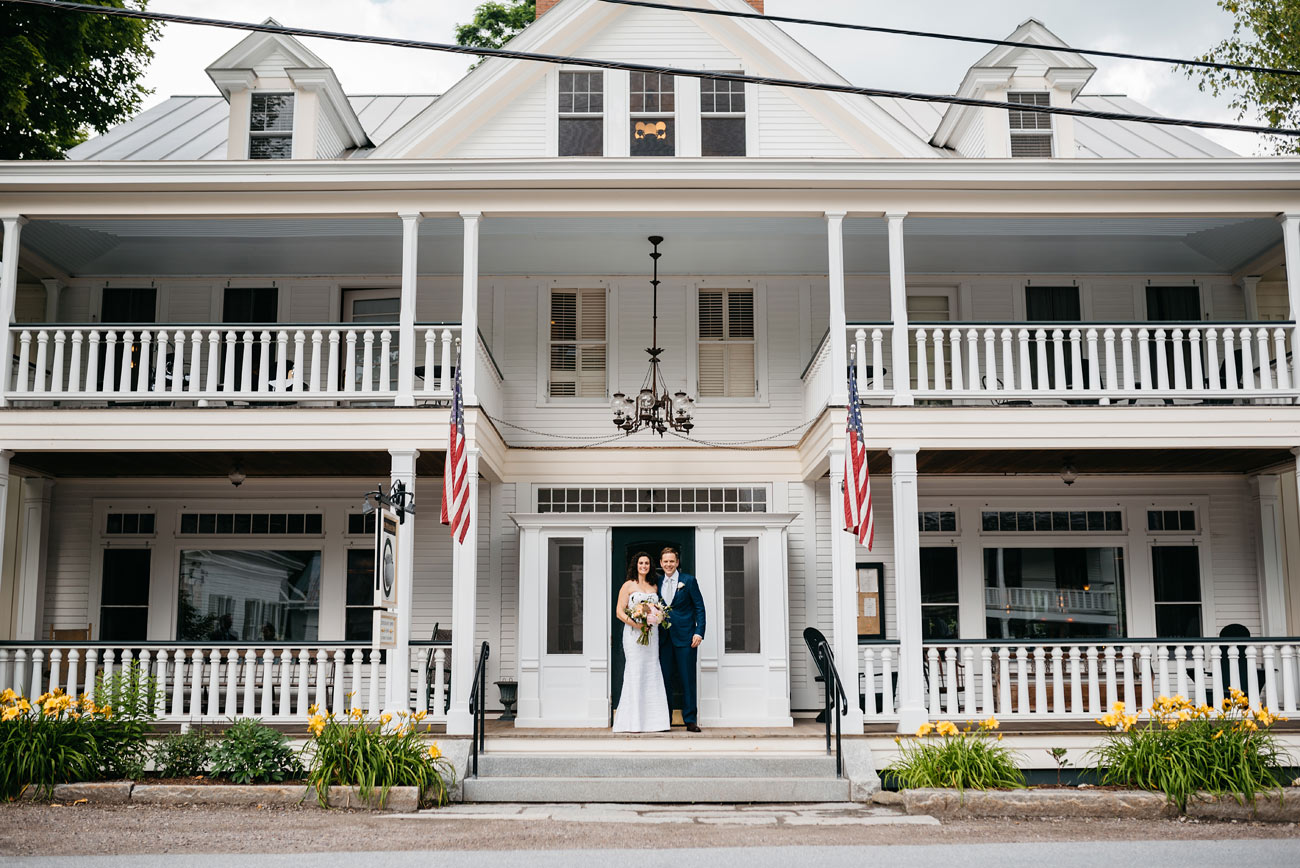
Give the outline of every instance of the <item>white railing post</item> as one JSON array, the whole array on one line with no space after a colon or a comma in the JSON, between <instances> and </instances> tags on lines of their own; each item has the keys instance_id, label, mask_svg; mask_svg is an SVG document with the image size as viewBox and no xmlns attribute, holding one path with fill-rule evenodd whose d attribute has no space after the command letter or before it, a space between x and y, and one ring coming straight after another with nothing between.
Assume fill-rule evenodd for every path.
<instances>
[{"instance_id":1,"label":"white railing post","mask_svg":"<svg viewBox=\"0 0 1300 868\"><path fill-rule=\"evenodd\" d=\"M907 212L888 212L884 215L887 222L891 317L892 322L891 339L891 359L894 372L894 396L891 403L896 406L909 406L914 403L909 376L910 367L908 318L906 304L906 278L904 254L903 220L907 217Z\"/></svg>"},{"instance_id":2,"label":"white railing post","mask_svg":"<svg viewBox=\"0 0 1300 868\"><path fill-rule=\"evenodd\" d=\"M418 271L418 254L419 226L422 220L422 214L418 212L402 212L398 215L402 222L402 242L401 283L398 338L398 378L395 405L405 407L414 406L414 376L416 339L415 324ZM426 364L426 377L432 373Z\"/></svg>"},{"instance_id":3,"label":"white railing post","mask_svg":"<svg viewBox=\"0 0 1300 868\"><path fill-rule=\"evenodd\" d=\"M3 240L0 249L0 323L3 327L3 345L0 349L0 358L3 362L0 379L0 407L7 406L8 394L13 387L10 376L13 353L13 328L17 295L17 277L20 249L20 234L26 219L16 214L7 214L0 218L0 225L3 231ZM24 374L20 367L19 374Z\"/></svg>"},{"instance_id":4,"label":"white railing post","mask_svg":"<svg viewBox=\"0 0 1300 868\"><path fill-rule=\"evenodd\" d=\"M463 273L461 328L462 349L461 354L462 365L461 380L463 403L467 406L478 406L476 387L477 358L480 227L482 216L481 212L461 212L463 223L463 240L464 248L462 264ZM838 334L844 335L843 322ZM847 369L840 367L841 373Z\"/></svg>"}]
</instances>

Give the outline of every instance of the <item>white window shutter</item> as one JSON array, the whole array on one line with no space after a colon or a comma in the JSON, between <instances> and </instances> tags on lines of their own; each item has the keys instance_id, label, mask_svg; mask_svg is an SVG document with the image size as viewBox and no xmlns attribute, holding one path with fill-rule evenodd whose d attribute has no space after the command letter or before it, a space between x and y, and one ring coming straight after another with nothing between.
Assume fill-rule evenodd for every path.
<instances>
[{"instance_id":1,"label":"white window shutter","mask_svg":"<svg viewBox=\"0 0 1300 868\"><path fill-rule=\"evenodd\" d=\"M699 293L698 389L702 397L752 397L756 395L754 304L752 290L706 290Z\"/></svg>"},{"instance_id":2,"label":"white window shutter","mask_svg":"<svg viewBox=\"0 0 1300 868\"><path fill-rule=\"evenodd\" d=\"M607 390L606 363L606 294L603 288L575 290L553 290L551 298L551 334L549 394L556 397L605 397Z\"/></svg>"}]
</instances>

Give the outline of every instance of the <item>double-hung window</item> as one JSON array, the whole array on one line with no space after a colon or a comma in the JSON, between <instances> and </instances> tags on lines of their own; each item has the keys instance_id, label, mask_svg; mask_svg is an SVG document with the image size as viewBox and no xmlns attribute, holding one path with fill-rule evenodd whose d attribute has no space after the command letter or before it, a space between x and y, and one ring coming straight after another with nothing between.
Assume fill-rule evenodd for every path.
<instances>
[{"instance_id":1,"label":"double-hung window","mask_svg":"<svg viewBox=\"0 0 1300 868\"><path fill-rule=\"evenodd\" d=\"M700 83L701 117L701 156L746 156L746 122L745 83L711 79L702 79Z\"/></svg>"},{"instance_id":2,"label":"double-hung window","mask_svg":"<svg viewBox=\"0 0 1300 868\"><path fill-rule=\"evenodd\" d=\"M602 156L604 152L603 132L604 124L604 73L600 71L560 71L559 79L558 156Z\"/></svg>"},{"instance_id":3,"label":"double-hung window","mask_svg":"<svg viewBox=\"0 0 1300 868\"><path fill-rule=\"evenodd\" d=\"M698 387L700 397L753 397L757 396L754 308L754 294L752 289L701 289L699 295Z\"/></svg>"},{"instance_id":4,"label":"double-hung window","mask_svg":"<svg viewBox=\"0 0 1300 868\"><path fill-rule=\"evenodd\" d=\"M250 118L249 159L292 159L294 94L256 93L252 95Z\"/></svg>"},{"instance_id":5,"label":"double-hung window","mask_svg":"<svg viewBox=\"0 0 1300 868\"><path fill-rule=\"evenodd\" d=\"M603 398L607 396L606 364L607 353L606 336L606 291L602 288L585 289L555 289L551 291L549 396Z\"/></svg>"},{"instance_id":6,"label":"double-hung window","mask_svg":"<svg viewBox=\"0 0 1300 868\"><path fill-rule=\"evenodd\" d=\"M1049 158L1053 156L1053 139L1051 114L1017 109L1018 105L1042 107L1050 106L1050 94L1044 91L1036 92L1012 92L1008 94L1010 138L1010 157Z\"/></svg>"},{"instance_id":7,"label":"double-hung window","mask_svg":"<svg viewBox=\"0 0 1300 868\"><path fill-rule=\"evenodd\" d=\"M670 74L631 72L630 80L630 155L634 157L643 156L673 156L675 152L676 119L675 78Z\"/></svg>"}]
</instances>

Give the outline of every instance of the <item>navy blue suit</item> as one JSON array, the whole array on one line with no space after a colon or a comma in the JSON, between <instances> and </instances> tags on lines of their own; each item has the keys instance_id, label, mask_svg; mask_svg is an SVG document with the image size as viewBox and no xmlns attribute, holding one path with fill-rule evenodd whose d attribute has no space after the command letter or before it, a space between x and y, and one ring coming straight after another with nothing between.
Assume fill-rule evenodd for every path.
<instances>
[{"instance_id":1,"label":"navy blue suit","mask_svg":"<svg viewBox=\"0 0 1300 868\"><path fill-rule=\"evenodd\" d=\"M698 720L697 681L697 649L690 646L694 635L704 636L706 617L704 602L696 578L679 570L676 576L678 584L671 602L670 628L660 630L660 661L666 688L671 701L674 682L679 683L683 693L683 721L688 724L696 724ZM661 599L665 599L664 579L660 577L659 592Z\"/></svg>"}]
</instances>

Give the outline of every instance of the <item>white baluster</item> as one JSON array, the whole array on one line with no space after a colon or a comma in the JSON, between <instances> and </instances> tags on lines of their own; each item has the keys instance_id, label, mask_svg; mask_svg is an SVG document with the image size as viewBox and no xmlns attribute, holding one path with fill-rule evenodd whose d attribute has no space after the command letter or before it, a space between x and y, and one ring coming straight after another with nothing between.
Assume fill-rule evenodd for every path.
<instances>
[{"instance_id":1,"label":"white baluster","mask_svg":"<svg viewBox=\"0 0 1300 868\"><path fill-rule=\"evenodd\" d=\"M1213 391L1220 391L1224 385L1220 375L1218 354L1219 350L1218 343L1219 334L1217 329L1209 328L1205 333L1206 367L1205 375L1208 383L1208 390Z\"/></svg>"},{"instance_id":2,"label":"white baluster","mask_svg":"<svg viewBox=\"0 0 1300 868\"><path fill-rule=\"evenodd\" d=\"M1017 333L1019 368L1019 387L1021 392L1028 393L1033 391L1031 356L1031 348L1032 344L1030 331L1026 328L1020 328Z\"/></svg>"},{"instance_id":3,"label":"white baluster","mask_svg":"<svg viewBox=\"0 0 1300 868\"><path fill-rule=\"evenodd\" d=\"M336 716L343 716L346 710L344 703L345 695L345 651L341 649L335 649L333 656L332 677L331 681L332 689L332 710ZM422 678L424 671L423 665L421 667Z\"/></svg>"},{"instance_id":4,"label":"white baluster","mask_svg":"<svg viewBox=\"0 0 1300 868\"><path fill-rule=\"evenodd\" d=\"M258 664L259 658L255 649L245 649L242 655L244 667L244 693L242 711L245 716L251 716L257 713L258 704L257 700Z\"/></svg>"},{"instance_id":5,"label":"white baluster","mask_svg":"<svg viewBox=\"0 0 1300 868\"><path fill-rule=\"evenodd\" d=\"M1268 333L1266 328L1262 327L1256 330L1258 367L1259 369L1258 388L1263 391L1272 391L1272 378L1270 369L1269 346Z\"/></svg>"},{"instance_id":6,"label":"white baluster","mask_svg":"<svg viewBox=\"0 0 1300 868\"><path fill-rule=\"evenodd\" d=\"M373 370L374 364L374 334L373 330L368 329L363 332L363 359L361 367L361 385L360 390L367 393L374 390Z\"/></svg>"},{"instance_id":7,"label":"white baluster","mask_svg":"<svg viewBox=\"0 0 1300 868\"><path fill-rule=\"evenodd\" d=\"M1137 679L1135 670L1134 651L1133 646L1125 644L1121 650L1123 671L1122 675L1123 681L1123 699L1126 709L1131 713L1136 713L1138 709L1137 704Z\"/></svg>"},{"instance_id":8,"label":"white baluster","mask_svg":"<svg viewBox=\"0 0 1300 868\"><path fill-rule=\"evenodd\" d=\"M155 676L157 688L156 702L158 706L155 710L155 716L165 716L166 712L169 654L166 648L158 650L155 662Z\"/></svg>"},{"instance_id":9,"label":"white baluster","mask_svg":"<svg viewBox=\"0 0 1300 868\"><path fill-rule=\"evenodd\" d=\"M183 330L177 330L171 335L172 348L170 365L164 357L161 366L163 368L162 391L168 391L174 395L182 393L185 381L186 337ZM169 374L172 382L166 382Z\"/></svg>"},{"instance_id":10,"label":"white baluster","mask_svg":"<svg viewBox=\"0 0 1300 868\"><path fill-rule=\"evenodd\" d=\"M83 344L83 334L81 330L74 330L71 335L71 353L68 368L68 380L67 393L74 395L81 394L85 388L81 381L81 371Z\"/></svg>"},{"instance_id":11,"label":"white baluster","mask_svg":"<svg viewBox=\"0 0 1300 868\"><path fill-rule=\"evenodd\" d=\"M984 383L986 391L996 391L1000 389L995 349L995 334L991 328L986 328L983 335L985 351L984 355L985 369Z\"/></svg>"},{"instance_id":12,"label":"white baluster","mask_svg":"<svg viewBox=\"0 0 1300 868\"><path fill-rule=\"evenodd\" d=\"M24 693L27 658L27 653L25 649L21 648L17 648L14 652L13 674L6 687L12 686L16 693Z\"/></svg>"},{"instance_id":13,"label":"white baluster","mask_svg":"<svg viewBox=\"0 0 1300 868\"><path fill-rule=\"evenodd\" d=\"M25 393L29 391L29 380L30 360L32 336L30 331L24 329L19 335L19 357L17 369L17 378L15 391L19 393Z\"/></svg>"},{"instance_id":14,"label":"white baluster","mask_svg":"<svg viewBox=\"0 0 1300 868\"><path fill-rule=\"evenodd\" d=\"M1169 390L1167 348L1166 344L1167 334L1164 328L1157 328L1154 333L1156 356L1156 369L1155 374L1157 388L1164 393Z\"/></svg>"},{"instance_id":15,"label":"white baluster","mask_svg":"<svg viewBox=\"0 0 1300 868\"><path fill-rule=\"evenodd\" d=\"M170 715L177 718L184 716L184 709L186 674L186 657L184 651L180 649L173 649L171 653L171 702Z\"/></svg>"},{"instance_id":16,"label":"white baluster","mask_svg":"<svg viewBox=\"0 0 1300 868\"><path fill-rule=\"evenodd\" d=\"M44 692L48 692L52 693L57 689L61 690L63 686L60 682L60 674L62 659L62 649L55 647L50 650L49 654L50 668L48 682Z\"/></svg>"},{"instance_id":17,"label":"white baluster","mask_svg":"<svg viewBox=\"0 0 1300 868\"><path fill-rule=\"evenodd\" d=\"M1295 645L1289 642L1282 645L1281 662L1283 693L1283 710L1287 712L1297 712L1296 672L1295 667ZM0 684L3 684L3 678L0 678Z\"/></svg>"},{"instance_id":18,"label":"white baluster","mask_svg":"<svg viewBox=\"0 0 1300 868\"><path fill-rule=\"evenodd\" d=\"M1015 656L1014 648L1007 646L1001 646L997 648L998 664L998 704L995 712L1000 715L1005 715L1012 712L1010 665Z\"/></svg>"},{"instance_id":19,"label":"white baluster","mask_svg":"<svg viewBox=\"0 0 1300 868\"><path fill-rule=\"evenodd\" d=\"M441 360L440 378L438 391L444 393L450 393L452 389L451 369L452 365L452 332L448 329L444 329L442 333Z\"/></svg>"},{"instance_id":20,"label":"white baluster","mask_svg":"<svg viewBox=\"0 0 1300 868\"><path fill-rule=\"evenodd\" d=\"M960 649L962 665L966 674L964 713L972 717L977 713L976 708L977 696L976 692L974 658L974 648L970 646L965 646ZM954 690L957 686L954 682Z\"/></svg>"},{"instance_id":21,"label":"white baluster","mask_svg":"<svg viewBox=\"0 0 1300 868\"><path fill-rule=\"evenodd\" d=\"M271 647L263 650L262 659L262 673L260 705L260 715L264 718L269 718L273 716L274 712L273 700L275 684L274 674L275 664L275 655Z\"/></svg>"},{"instance_id":22,"label":"white baluster","mask_svg":"<svg viewBox=\"0 0 1300 868\"><path fill-rule=\"evenodd\" d=\"M217 386L219 347L219 337L216 331L211 331L207 336L208 349L206 365L202 364L203 354L203 333L196 329L192 334L190 384L190 391L215 393Z\"/></svg>"},{"instance_id":23,"label":"white baluster","mask_svg":"<svg viewBox=\"0 0 1300 868\"><path fill-rule=\"evenodd\" d=\"M1202 331L1198 328L1192 328L1189 333L1191 370L1190 371L1190 388L1199 391L1205 389L1205 373L1203 369L1203 362Z\"/></svg>"},{"instance_id":24,"label":"white baluster","mask_svg":"<svg viewBox=\"0 0 1300 868\"><path fill-rule=\"evenodd\" d=\"M1071 645L1068 650L1070 682L1070 704L1069 711L1077 713L1083 710L1080 650L1077 646ZM1058 649L1062 652L1066 649Z\"/></svg>"},{"instance_id":25,"label":"white baluster","mask_svg":"<svg viewBox=\"0 0 1300 868\"><path fill-rule=\"evenodd\" d=\"M1152 646L1143 644L1140 649L1140 656L1138 662L1140 669L1140 676L1142 704L1147 707L1153 704L1155 699L1152 672Z\"/></svg>"},{"instance_id":26,"label":"white baluster","mask_svg":"<svg viewBox=\"0 0 1300 868\"><path fill-rule=\"evenodd\" d=\"M289 380L292 384L292 390L295 394L300 394L304 387L306 376L305 355L306 333L300 328L294 335L294 367Z\"/></svg>"},{"instance_id":27,"label":"white baluster","mask_svg":"<svg viewBox=\"0 0 1300 868\"><path fill-rule=\"evenodd\" d=\"M1098 351L1098 332L1096 328L1089 328L1086 332L1087 357L1089 361L1087 389L1093 392L1101 391L1102 363L1102 358Z\"/></svg>"},{"instance_id":28,"label":"white baluster","mask_svg":"<svg viewBox=\"0 0 1300 868\"><path fill-rule=\"evenodd\" d=\"M46 377L49 339L48 331L43 329L38 331L36 338L37 348L33 377L32 392L43 393L47 391Z\"/></svg>"},{"instance_id":29,"label":"white baluster","mask_svg":"<svg viewBox=\"0 0 1300 868\"><path fill-rule=\"evenodd\" d=\"M369 654L369 661L368 710L373 714L378 714L380 706L380 685L381 673L380 656L378 650L370 649Z\"/></svg>"},{"instance_id":30,"label":"white baluster","mask_svg":"<svg viewBox=\"0 0 1300 868\"><path fill-rule=\"evenodd\" d=\"M1070 387L1072 391L1082 391L1087 389L1087 385L1084 379L1082 364L1083 364L1083 357L1081 339L1081 333L1079 329L1073 327L1068 334L1071 369Z\"/></svg>"},{"instance_id":31,"label":"white baluster","mask_svg":"<svg viewBox=\"0 0 1300 868\"><path fill-rule=\"evenodd\" d=\"M1155 648L1158 685L1159 696L1171 697L1173 693L1170 688L1168 660L1168 650L1167 646L1160 645Z\"/></svg>"},{"instance_id":32,"label":"white baluster","mask_svg":"<svg viewBox=\"0 0 1300 868\"><path fill-rule=\"evenodd\" d=\"M1152 380L1152 372L1150 366L1150 355L1149 351L1150 341L1150 333L1148 329L1142 327L1138 332L1138 339L1137 352L1139 368L1139 374L1141 385L1144 391L1150 392L1156 390L1156 382Z\"/></svg>"},{"instance_id":33,"label":"white baluster","mask_svg":"<svg viewBox=\"0 0 1300 868\"><path fill-rule=\"evenodd\" d=\"M424 374L422 392L427 393L434 391L436 384L435 375L435 355L436 333L432 328L427 328L424 333L424 349L423 362Z\"/></svg>"},{"instance_id":34,"label":"white baluster","mask_svg":"<svg viewBox=\"0 0 1300 868\"><path fill-rule=\"evenodd\" d=\"M1187 388L1183 339L1184 334L1181 328L1175 328L1172 332L1172 340L1170 350L1172 357L1174 372L1174 388L1179 391Z\"/></svg>"},{"instance_id":35,"label":"white baluster","mask_svg":"<svg viewBox=\"0 0 1300 868\"><path fill-rule=\"evenodd\" d=\"M893 716L895 707L895 699L892 658L892 650L890 646L884 646L881 650L881 672L882 714Z\"/></svg>"},{"instance_id":36,"label":"white baluster","mask_svg":"<svg viewBox=\"0 0 1300 868\"><path fill-rule=\"evenodd\" d=\"M1211 659L1209 665L1213 690L1212 697L1215 708L1220 709L1223 701L1228 694L1228 685L1223 681L1224 662L1227 658L1227 650L1226 646L1215 644L1210 646Z\"/></svg>"},{"instance_id":37,"label":"white baluster","mask_svg":"<svg viewBox=\"0 0 1300 868\"><path fill-rule=\"evenodd\" d=\"M926 339L927 334L925 328L915 329L916 347L916 381L912 388L916 392L928 392L929 378Z\"/></svg>"},{"instance_id":38,"label":"white baluster","mask_svg":"<svg viewBox=\"0 0 1300 868\"><path fill-rule=\"evenodd\" d=\"M982 695L982 709L985 714L990 715L996 714L992 660L993 647L985 645L981 649L981 673ZM968 694L973 692L968 685Z\"/></svg>"},{"instance_id":39,"label":"white baluster","mask_svg":"<svg viewBox=\"0 0 1300 868\"><path fill-rule=\"evenodd\" d=\"M328 708L326 692L329 681L327 667L329 657L326 649L318 649L316 656L316 686L314 702L320 709Z\"/></svg>"},{"instance_id":40,"label":"white baluster","mask_svg":"<svg viewBox=\"0 0 1300 868\"><path fill-rule=\"evenodd\" d=\"M416 694L415 711L429 711L428 703L429 689L430 685L428 679L428 664L433 648L425 647L414 648L414 659L416 678Z\"/></svg>"},{"instance_id":41,"label":"white baluster","mask_svg":"<svg viewBox=\"0 0 1300 868\"><path fill-rule=\"evenodd\" d=\"M357 332L353 329L349 329L346 334L346 348L344 362L344 392L350 392L354 391L357 375L357 355L356 351L357 339Z\"/></svg>"},{"instance_id":42,"label":"white baluster","mask_svg":"<svg viewBox=\"0 0 1300 868\"><path fill-rule=\"evenodd\" d=\"M40 648L35 648L31 655L31 673L29 699L33 701L44 692L42 683L43 665L45 656L44 650Z\"/></svg>"},{"instance_id":43,"label":"white baluster","mask_svg":"<svg viewBox=\"0 0 1300 868\"><path fill-rule=\"evenodd\" d=\"M1101 713L1101 683L1099 678L1098 657L1098 648L1090 644L1086 649L1087 680L1088 690L1088 709L1090 713Z\"/></svg>"},{"instance_id":44,"label":"white baluster","mask_svg":"<svg viewBox=\"0 0 1300 868\"><path fill-rule=\"evenodd\" d=\"M206 369L206 387L205 391L214 395L219 389L221 372L220 363L220 346L221 338L219 330L213 329L208 333L208 349ZM229 362L233 366L233 356Z\"/></svg>"},{"instance_id":45,"label":"white baluster","mask_svg":"<svg viewBox=\"0 0 1300 868\"><path fill-rule=\"evenodd\" d=\"M1274 362L1277 373L1277 385L1280 390L1288 390L1292 387L1286 351L1285 332L1283 328L1276 328L1273 333L1274 345Z\"/></svg>"},{"instance_id":46,"label":"white baluster","mask_svg":"<svg viewBox=\"0 0 1300 868\"><path fill-rule=\"evenodd\" d=\"M10 667L10 651L6 648L0 647L0 691L7 689L13 689L17 692L15 680L11 680Z\"/></svg>"},{"instance_id":47,"label":"white baluster","mask_svg":"<svg viewBox=\"0 0 1300 868\"><path fill-rule=\"evenodd\" d=\"M271 376L272 335L269 329L263 329L260 335L260 353L258 363L258 374L256 382L252 384L254 392L264 393L272 391Z\"/></svg>"},{"instance_id":48,"label":"white baluster","mask_svg":"<svg viewBox=\"0 0 1300 868\"><path fill-rule=\"evenodd\" d=\"M339 352L340 348L340 333L336 330L331 330L329 334L329 352L327 377L328 391L335 391L339 388L340 366Z\"/></svg>"},{"instance_id":49,"label":"white baluster","mask_svg":"<svg viewBox=\"0 0 1300 868\"><path fill-rule=\"evenodd\" d=\"M1003 388L1008 391L1014 391L1016 387L1016 377L1014 363L1014 354L1012 336L1012 331L1008 328L1003 328L999 334L1001 350L1001 363L1003 382Z\"/></svg>"},{"instance_id":50,"label":"white baluster","mask_svg":"<svg viewBox=\"0 0 1300 868\"><path fill-rule=\"evenodd\" d=\"M1180 644L1175 646L1174 650L1176 695L1181 696L1186 700L1188 693L1186 647Z\"/></svg>"},{"instance_id":51,"label":"white baluster","mask_svg":"<svg viewBox=\"0 0 1300 868\"><path fill-rule=\"evenodd\" d=\"M105 355L101 387L103 392L109 394L117 393L117 364L116 360L117 340L117 334L114 330L110 330L104 335Z\"/></svg>"},{"instance_id":52,"label":"white baluster","mask_svg":"<svg viewBox=\"0 0 1300 868\"><path fill-rule=\"evenodd\" d=\"M1116 659L1119 653L1119 649L1112 646L1104 646L1101 650L1104 667L1104 675L1106 688L1105 695L1105 701L1102 707L1103 711L1108 710L1115 702L1119 701L1119 684L1117 676Z\"/></svg>"},{"instance_id":53,"label":"white baluster","mask_svg":"<svg viewBox=\"0 0 1300 868\"><path fill-rule=\"evenodd\" d=\"M207 709L207 717L214 719L219 718L221 714L220 698L221 694L221 682L220 677L221 661L220 652L216 649L211 649L209 653L209 687Z\"/></svg>"},{"instance_id":54,"label":"white baluster","mask_svg":"<svg viewBox=\"0 0 1300 868\"><path fill-rule=\"evenodd\" d=\"M951 362L951 387L953 391L964 391L966 381L963 375L961 334L960 329L952 328L949 332L949 342Z\"/></svg>"},{"instance_id":55,"label":"white baluster","mask_svg":"<svg viewBox=\"0 0 1300 868\"><path fill-rule=\"evenodd\" d=\"M309 390L313 393L320 391L323 345L324 337L320 328L312 331L312 350L310 368Z\"/></svg>"},{"instance_id":56,"label":"white baluster","mask_svg":"<svg viewBox=\"0 0 1300 868\"><path fill-rule=\"evenodd\" d=\"M1113 328L1105 328L1103 335L1103 341L1105 349L1105 391L1112 393L1119 391L1120 385L1116 359L1115 332Z\"/></svg>"},{"instance_id":57,"label":"white baluster","mask_svg":"<svg viewBox=\"0 0 1300 868\"><path fill-rule=\"evenodd\" d=\"M250 330L245 330L242 339L243 355L239 369L239 378L237 391L243 394L249 394L254 391L253 376L254 333Z\"/></svg>"},{"instance_id":58,"label":"white baluster","mask_svg":"<svg viewBox=\"0 0 1300 868\"><path fill-rule=\"evenodd\" d=\"M349 698L349 708L360 708L363 688L363 678L364 650L353 648L351 652L351 689Z\"/></svg>"},{"instance_id":59,"label":"white baluster","mask_svg":"<svg viewBox=\"0 0 1300 868\"><path fill-rule=\"evenodd\" d=\"M944 333L942 329L936 328L933 333L934 368L933 377L935 391L944 391L946 379L944 345Z\"/></svg>"},{"instance_id":60,"label":"white baluster","mask_svg":"<svg viewBox=\"0 0 1300 868\"><path fill-rule=\"evenodd\" d=\"M276 360L274 388L269 381L264 379L264 388L268 391L284 392L290 385L289 374L288 331L281 329L275 335L275 354ZM268 357L264 355L263 364L269 364Z\"/></svg>"},{"instance_id":61,"label":"white baluster","mask_svg":"<svg viewBox=\"0 0 1300 868\"><path fill-rule=\"evenodd\" d=\"M241 662L239 651L233 648L227 648L226 656L225 709L224 713L226 717L235 717L238 712L239 691Z\"/></svg>"},{"instance_id":62,"label":"white baluster","mask_svg":"<svg viewBox=\"0 0 1300 868\"><path fill-rule=\"evenodd\" d=\"M942 714L941 697L941 684L939 652L937 646L931 645L926 649L928 668L929 706L930 716L937 718Z\"/></svg>"},{"instance_id":63,"label":"white baluster","mask_svg":"<svg viewBox=\"0 0 1300 868\"><path fill-rule=\"evenodd\" d=\"M854 350L856 362L856 373L860 392L869 388L870 384L867 377L868 361L867 347L866 343L867 337L864 329L857 329L854 334Z\"/></svg>"},{"instance_id":64,"label":"white baluster","mask_svg":"<svg viewBox=\"0 0 1300 868\"><path fill-rule=\"evenodd\" d=\"M1064 339L1066 333L1061 329L1052 329L1051 338L1053 351L1052 356L1052 378L1050 386L1053 390L1066 390L1066 374L1065 363L1066 347Z\"/></svg>"},{"instance_id":65,"label":"white baluster","mask_svg":"<svg viewBox=\"0 0 1300 868\"><path fill-rule=\"evenodd\" d=\"M965 337L967 350L967 373L968 391L982 391L984 387L982 380L979 359L979 346L978 333L976 329L972 328L967 330Z\"/></svg>"},{"instance_id":66,"label":"white baluster","mask_svg":"<svg viewBox=\"0 0 1300 868\"><path fill-rule=\"evenodd\" d=\"M874 328L871 334L872 346L872 362L873 370L871 387L872 391L883 391L885 387L885 378L883 362L883 331L879 328Z\"/></svg>"},{"instance_id":67,"label":"white baluster","mask_svg":"<svg viewBox=\"0 0 1300 868\"><path fill-rule=\"evenodd\" d=\"M1231 328L1223 328L1224 371L1225 389L1231 392L1239 391L1240 385L1237 370L1237 358L1234 347L1235 333Z\"/></svg>"},{"instance_id":68,"label":"white baluster","mask_svg":"<svg viewBox=\"0 0 1300 868\"><path fill-rule=\"evenodd\" d=\"M1239 339L1241 354L1240 374L1243 390L1250 391L1255 389L1253 353L1250 338L1250 328L1241 328L1239 334Z\"/></svg>"},{"instance_id":69,"label":"white baluster","mask_svg":"<svg viewBox=\"0 0 1300 868\"><path fill-rule=\"evenodd\" d=\"M1280 706L1276 673L1276 651L1274 645L1266 645L1262 647L1263 669L1265 678L1263 698L1266 707L1276 712Z\"/></svg>"},{"instance_id":70,"label":"white baluster","mask_svg":"<svg viewBox=\"0 0 1300 868\"><path fill-rule=\"evenodd\" d=\"M189 671L188 675L190 693L188 713L189 718L203 717L204 713L202 702L202 690L204 671L204 652L197 648L191 650Z\"/></svg>"},{"instance_id":71,"label":"white baluster","mask_svg":"<svg viewBox=\"0 0 1300 868\"><path fill-rule=\"evenodd\" d=\"M131 388L135 394L145 394L149 391L150 377L151 347L151 331L143 330L139 333L140 353L138 362L133 361L132 367L135 372L135 380Z\"/></svg>"},{"instance_id":72,"label":"white baluster","mask_svg":"<svg viewBox=\"0 0 1300 868\"><path fill-rule=\"evenodd\" d=\"M66 338L65 330L59 329L54 332L54 347L51 379L48 387L49 391L57 395L64 393L64 362Z\"/></svg>"},{"instance_id":73,"label":"white baluster","mask_svg":"<svg viewBox=\"0 0 1300 868\"><path fill-rule=\"evenodd\" d=\"M1033 698L1032 712L1036 714L1045 714L1050 713L1046 685L1046 669L1048 661L1045 649L1039 645L1032 649L1035 694Z\"/></svg>"},{"instance_id":74,"label":"white baluster","mask_svg":"<svg viewBox=\"0 0 1300 868\"><path fill-rule=\"evenodd\" d=\"M168 366L167 362L169 334L166 330L160 330L157 334L157 342L155 348L154 374L152 391L161 397L167 390L166 378Z\"/></svg>"},{"instance_id":75,"label":"white baluster","mask_svg":"<svg viewBox=\"0 0 1300 868\"><path fill-rule=\"evenodd\" d=\"M1245 691L1249 699L1252 708L1258 708L1261 702L1260 698L1257 667L1257 660L1258 652L1255 645L1247 645L1245 649L1246 669L1246 678L1247 684Z\"/></svg>"},{"instance_id":76,"label":"white baluster","mask_svg":"<svg viewBox=\"0 0 1300 868\"><path fill-rule=\"evenodd\" d=\"M1059 647L1048 648L1048 657L1051 662L1052 674L1053 702L1053 712L1059 715L1065 713L1065 691L1064 686L1065 648Z\"/></svg>"},{"instance_id":77,"label":"white baluster","mask_svg":"<svg viewBox=\"0 0 1300 868\"><path fill-rule=\"evenodd\" d=\"M1034 329L1035 345L1036 381L1035 386L1036 391L1048 391L1051 387L1047 348L1048 332L1042 328Z\"/></svg>"},{"instance_id":78,"label":"white baluster","mask_svg":"<svg viewBox=\"0 0 1300 868\"><path fill-rule=\"evenodd\" d=\"M1205 649L1203 645L1196 645L1192 647L1193 687L1194 696L1192 700L1196 705L1200 705L1206 701L1205 664Z\"/></svg>"},{"instance_id":79,"label":"white baluster","mask_svg":"<svg viewBox=\"0 0 1300 868\"><path fill-rule=\"evenodd\" d=\"M279 717L290 717L293 713L293 687L294 655L290 649L284 647L280 654L280 684L279 699L276 711Z\"/></svg>"},{"instance_id":80,"label":"white baluster","mask_svg":"<svg viewBox=\"0 0 1300 868\"><path fill-rule=\"evenodd\" d=\"M390 330L384 329L380 334L379 391L389 391L391 366L391 347L392 339Z\"/></svg>"},{"instance_id":81,"label":"white baluster","mask_svg":"<svg viewBox=\"0 0 1300 868\"><path fill-rule=\"evenodd\" d=\"M310 657L308 649L299 650L297 671L298 679L297 705L296 712L297 716L303 717L307 716L309 704L309 690L310 674L309 661Z\"/></svg>"}]
</instances>

